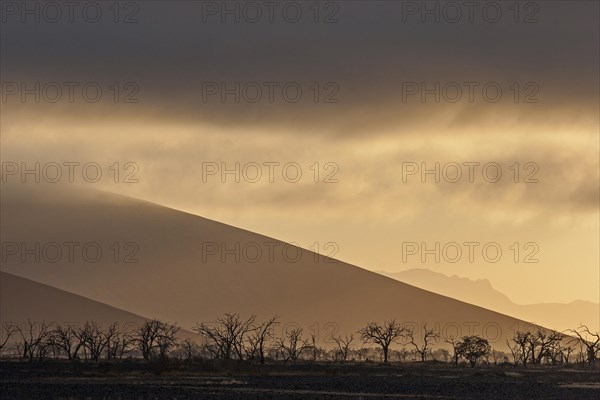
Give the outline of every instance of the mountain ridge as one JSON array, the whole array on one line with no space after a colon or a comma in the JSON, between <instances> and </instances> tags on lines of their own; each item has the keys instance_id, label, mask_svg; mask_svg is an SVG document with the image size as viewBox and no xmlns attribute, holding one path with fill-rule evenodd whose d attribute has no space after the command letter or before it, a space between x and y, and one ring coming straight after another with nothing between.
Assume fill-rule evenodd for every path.
<instances>
[{"instance_id":1,"label":"mountain ridge","mask_svg":"<svg viewBox=\"0 0 600 400\"><path fill-rule=\"evenodd\" d=\"M578 327L582 323L588 325L592 330L599 331L600 304L583 300L575 300L568 303L545 303L523 304L514 303L510 298L494 288L490 281L486 279L471 279L455 275L451 276L424 268L413 268L393 273L382 271L378 272L393 279L403 282L472 304L476 304L485 308L527 320L533 320L543 326L550 327L561 331Z\"/></svg>"}]
</instances>

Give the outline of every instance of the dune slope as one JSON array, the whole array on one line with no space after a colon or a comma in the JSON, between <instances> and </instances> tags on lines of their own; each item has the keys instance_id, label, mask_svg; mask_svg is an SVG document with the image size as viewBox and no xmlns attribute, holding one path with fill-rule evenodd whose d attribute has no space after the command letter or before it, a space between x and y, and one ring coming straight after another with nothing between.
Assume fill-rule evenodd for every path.
<instances>
[{"instance_id":1,"label":"dune slope","mask_svg":"<svg viewBox=\"0 0 600 400\"><path fill-rule=\"evenodd\" d=\"M244 315L257 314L260 319L280 314L283 328L291 322L317 333L323 341L333 333L354 332L368 322L394 318L406 323L436 325L443 334L482 334L501 347L522 321L402 283L387 277L295 247L265 236L151 203L105 192L70 187L24 186L4 186L1 195L1 234L5 252L2 270L140 315L174 321L189 330L197 321L210 321L225 312L237 312ZM56 246L75 249L72 254L65 250L58 256L50 251ZM90 249L102 251L99 259ZM90 251L85 257L83 247ZM34 251L37 242L40 250Z\"/></svg>"}]
</instances>

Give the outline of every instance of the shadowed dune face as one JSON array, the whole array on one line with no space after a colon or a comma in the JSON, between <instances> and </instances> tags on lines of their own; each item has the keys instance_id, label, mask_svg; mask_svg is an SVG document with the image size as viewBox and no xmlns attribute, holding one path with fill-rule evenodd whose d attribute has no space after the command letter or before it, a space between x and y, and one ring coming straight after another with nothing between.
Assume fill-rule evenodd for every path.
<instances>
[{"instance_id":1,"label":"shadowed dune face","mask_svg":"<svg viewBox=\"0 0 600 400\"><path fill-rule=\"evenodd\" d=\"M132 327L143 323L145 319L137 315L70 293L42 284L7 273L0 272L0 322L22 324L29 319L33 323L52 323L68 325L80 323L87 320L92 320L105 327L115 322L121 327Z\"/></svg>"},{"instance_id":2,"label":"shadowed dune face","mask_svg":"<svg viewBox=\"0 0 600 400\"><path fill-rule=\"evenodd\" d=\"M147 319L138 315L71 293L0 271L0 325L9 324L15 324L27 330L27 325L30 321L37 330L42 323L51 324L59 324L65 326L81 326L87 321L93 321L105 328L116 322L120 330L132 330L144 323ZM180 338L194 338L198 335L186 330L180 330L178 334Z\"/></svg>"},{"instance_id":3,"label":"shadowed dune face","mask_svg":"<svg viewBox=\"0 0 600 400\"><path fill-rule=\"evenodd\" d=\"M442 334L481 334L500 349L522 321L420 289L345 263L333 260L261 235L150 203L108 193L67 187L38 185L37 187L4 186L2 192L2 229L3 251L2 270L140 315L179 323L183 328L190 329L199 321L211 321L225 312L236 312L244 315L257 314L260 319L279 314L283 325L296 322L307 329L318 329L322 339L332 333L353 333L370 321L381 321L394 318L402 322L439 328ZM62 305L47 304L39 312L57 311ZM56 245L63 250L59 257L56 252ZM40 298L32 302L45 302Z\"/></svg>"}]
</instances>

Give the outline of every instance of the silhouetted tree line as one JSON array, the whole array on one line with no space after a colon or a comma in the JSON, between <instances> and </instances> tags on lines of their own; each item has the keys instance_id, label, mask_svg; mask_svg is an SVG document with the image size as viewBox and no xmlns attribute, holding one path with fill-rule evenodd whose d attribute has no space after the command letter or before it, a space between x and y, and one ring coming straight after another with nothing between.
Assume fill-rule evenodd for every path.
<instances>
[{"instance_id":1,"label":"silhouetted tree line","mask_svg":"<svg viewBox=\"0 0 600 400\"><path fill-rule=\"evenodd\" d=\"M600 333L591 331L586 325L581 325L576 329L568 330L571 336L559 332L546 330L539 328L532 331L527 330L517 331L511 340L507 340L507 344L512 354L513 358L515 364L521 364L525 367L528 364L540 364L544 363L553 365L568 364L572 354L578 349L578 362L586 362L593 366L600 350Z\"/></svg>"},{"instance_id":2,"label":"silhouetted tree line","mask_svg":"<svg viewBox=\"0 0 600 400\"><path fill-rule=\"evenodd\" d=\"M16 353L21 360L38 361L51 358L97 362L101 360L116 360L126 358L141 358L145 360L177 358L191 362L198 359L243 360L259 364L274 360L295 364L298 360L311 361L380 361L387 364L390 360L405 361L440 361L458 364L463 361L473 366L480 362L509 363L508 354L493 350L487 339L476 335L457 337L441 337L439 333L424 325L420 333L393 320L381 323L370 322L355 335L331 336L332 350L319 346L317 334L306 335L301 327L295 326L276 336L277 316L261 322L253 315L246 319L237 314L225 314L212 323L197 323L193 330L201 337L199 342L177 337L180 329L177 325L154 319L133 328L121 329L116 322L104 328L92 321L79 326L28 322L22 325L4 324L0 351L6 348L12 336ZM515 365L542 364L561 365L568 364L577 350L576 362L593 365L600 350L600 333L591 331L585 324L576 329L567 331L572 335L538 328L517 331L507 343ZM447 342L452 352L444 348L433 349L439 341Z\"/></svg>"},{"instance_id":3,"label":"silhouetted tree line","mask_svg":"<svg viewBox=\"0 0 600 400\"><path fill-rule=\"evenodd\" d=\"M166 358L168 354L177 344L177 334L180 328L176 325L157 320L150 320L132 330L120 329L116 322L104 328L94 322L89 321L81 326L50 324L44 322L37 324L29 320L25 325L8 324L4 326L4 337L0 350L6 346L10 338L16 336L15 348L19 357L30 361L51 358L62 358L94 361L120 359L137 351L143 359L158 358Z\"/></svg>"}]
</instances>

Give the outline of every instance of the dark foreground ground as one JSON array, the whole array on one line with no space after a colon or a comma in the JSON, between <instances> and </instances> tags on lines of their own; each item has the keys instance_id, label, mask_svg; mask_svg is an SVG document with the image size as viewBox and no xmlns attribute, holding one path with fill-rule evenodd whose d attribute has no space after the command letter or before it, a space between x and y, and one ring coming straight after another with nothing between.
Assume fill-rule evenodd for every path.
<instances>
[{"instance_id":1,"label":"dark foreground ground","mask_svg":"<svg viewBox=\"0 0 600 400\"><path fill-rule=\"evenodd\" d=\"M150 365L74 365L70 363L47 362L43 365L4 361L0 365L0 396L1 400L24 399L118 400L243 399L438 399L595 399L600 399L600 371L574 367L516 368L512 366L458 367L444 364L429 365L409 364L386 366L372 364L338 365L299 365L295 366L269 365L262 367L206 367L173 370Z\"/></svg>"}]
</instances>

